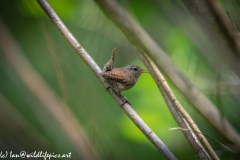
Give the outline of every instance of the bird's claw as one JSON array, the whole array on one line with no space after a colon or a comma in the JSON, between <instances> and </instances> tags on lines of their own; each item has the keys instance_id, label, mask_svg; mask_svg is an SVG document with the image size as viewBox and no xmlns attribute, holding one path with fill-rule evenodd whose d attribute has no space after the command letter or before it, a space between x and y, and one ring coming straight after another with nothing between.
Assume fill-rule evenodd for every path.
<instances>
[{"instance_id":1,"label":"bird's claw","mask_svg":"<svg viewBox=\"0 0 240 160\"><path fill-rule=\"evenodd\" d=\"M122 94L118 92L113 89L113 93L114 92L119 96L120 96L121 101L123 101L123 102L120 106L122 107L124 104L128 103L130 106L131 104L127 99L125 96L121 95ZM108 91L110 87L107 87L106 90L108 89Z\"/></svg>"},{"instance_id":2,"label":"bird's claw","mask_svg":"<svg viewBox=\"0 0 240 160\"><path fill-rule=\"evenodd\" d=\"M121 96L123 103L121 104L121 108L124 104L128 103L130 106L131 104L127 99L127 98L121 95Z\"/></svg>"},{"instance_id":3,"label":"bird's claw","mask_svg":"<svg viewBox=\"0 0 240 160\"><path fill-rule=\"evenodd\" d=\"M108 89L112 88L108 86L105 90L106 92L111 91Z\"/></svg>"}]
</instances>

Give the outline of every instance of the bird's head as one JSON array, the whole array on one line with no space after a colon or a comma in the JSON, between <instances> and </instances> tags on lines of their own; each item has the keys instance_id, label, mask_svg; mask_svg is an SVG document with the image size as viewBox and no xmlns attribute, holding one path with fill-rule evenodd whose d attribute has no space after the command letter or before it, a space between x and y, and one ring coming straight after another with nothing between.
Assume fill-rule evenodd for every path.
<instances>
[{"instance_id":1,"label":"bird's head","mask_svg":"<svg viewBox=\"0 0 240 160\"><path fill-rule=\"evenodd\" d=\"M138 66L134 66L130 65L126 66L126 67L137 80L142 73L147 73L149 72L145 70Z\"/></svg>"}]
</instances>

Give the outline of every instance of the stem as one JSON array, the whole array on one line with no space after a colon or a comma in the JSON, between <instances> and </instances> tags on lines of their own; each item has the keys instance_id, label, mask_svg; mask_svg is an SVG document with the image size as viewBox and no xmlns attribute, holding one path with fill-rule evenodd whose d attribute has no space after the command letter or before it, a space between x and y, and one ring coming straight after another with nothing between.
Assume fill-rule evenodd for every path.
<instances>
[{"instance_id":1,"label":"stem","mask_svg":"<svg viewBox=\"0 0 240 160\"><path fill-rule=\"evenodd\" d=\"M96 63L91 57L78 42L75 38L66 27L51 7L45 0L37 0L38 3L46 13L49 17L53 23L74 50L80 57L83 61L92 71L99 80L103 86L108 87L104 82L104 78L102 77L100 73L102 72L98 65ZM135 124L148 139L152 142L159 152L160 152L164 155L166 159L172 160L176 159L172 152L167 148L167 147L157 136L144 122L141 118L132 108L129 104L125 103L122 107L122 108L130 119L135 123ZM112 97L119 105L123 104L122 98L110 89L109 88L109 93Z\"/></svg>"}]
</instances>

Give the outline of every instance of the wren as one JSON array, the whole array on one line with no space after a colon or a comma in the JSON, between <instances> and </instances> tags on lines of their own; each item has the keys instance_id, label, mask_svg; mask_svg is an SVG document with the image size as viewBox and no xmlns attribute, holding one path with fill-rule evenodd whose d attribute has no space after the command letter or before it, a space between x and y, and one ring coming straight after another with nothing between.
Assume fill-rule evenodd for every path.
<instances>
[{"instance_id":1,"label":"wren","mask_svg":"<svg viewBox=\"0 0 240 160\"><path fill-rule=\"evenodd\" d=\"M115 47L112 51L112 55L110 60L106 63L101 74L104 78L106 82L109 86L111 88L120 95L121 92L125 90L127 90L133 87L136 83L138 79L142 73L146 73L147 71L138 66L135 66L129 65L125 67L121 68L113 68L116 51ZM128 100L127 102L129 103Z\"/></svg>"}]
</instances>

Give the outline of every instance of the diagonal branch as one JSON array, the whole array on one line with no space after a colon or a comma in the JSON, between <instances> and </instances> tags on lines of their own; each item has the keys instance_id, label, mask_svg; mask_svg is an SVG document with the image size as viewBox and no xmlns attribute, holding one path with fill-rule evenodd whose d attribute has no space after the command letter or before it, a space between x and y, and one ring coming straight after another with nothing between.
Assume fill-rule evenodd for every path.
<instances>
[{"instance_id":1,"label":"diagonal branch","mask_svg":"<svg viewBox=\"0 0 240 160\"><path fill-rule=\"evenodd\" d=\"M113 1L103 0L97 0L97 3L102 7L104 11L111 15L112 20L118 24L119 26L124 28L123 32L124 32L129 39L133 40L133 42L137 42L137 44L134 43L135 48L140 51L140 57L150 71L152 75L170 110L172 114L179 126L183 128L191 128L199 133L200 131L197 126L191 118L178 101L173 93L167 84L164 78L150 58L147 56L143 49L141 49L142 45L138 45L138 40L142 40L141 34L145 36L143 31L141 29L134 21L121 7L117 5L117 3ZM210 158L202 146L198 143L199 139L204 145L214 159L219 159L208 142L202 134L197 134L197 135L182 131L194 150L197 154L199 158L204 159L210 159ZM151 45L151 42L153 42L153 46L155 44L153 41L148 41L148 45ZM140 36L139 38L136 33L136 31ZM135 29L131 27L134 24ZM147 39L151 39L148 36ZM128 26L124 24L129 24ZM126 21L122 21L126 19ZM131 29L130 31L127 29ZM124 16L125 18L121 17ZM142 31L142 33L139 32Z\"/></svg>"},{"instance_id":2,"label":"diagonal branch","mask_svg":"<svg viewBox=\"0 0 240 160\"><path fill-rule=\"evenodd\" d=\"M193 132L189 132L189 129L197 131L199 133L201 133L194 121L192 119L184 109L179 102L171 90L163 76L154 63L149 57L142 52L139 51L139 55L144 64L146 65L157 85L159 90L163 96L164 99L171 113L178 124L180 126L188 130L186 133L186 130L182 130L185 136L194 150L197 154L200 159L210 159L209 155L206 152L199 141L202 141L206 149L211 153L210 155L215 159L219 159L205 138L202 134L196 134Z\"/></svg>"},{"instance_id":3,"label":"diagonal branch","mask_svg":"<svg viewBox=\"0 0 240 160\"><path fill-rule=\"evenodd\" d=\"M53 23L63 36L71 46L74 50L80 57L83 61L92 71L99 80L103 86L104 85L107 89L107 85L104 82L104 80L100 73L102 72L98 65L95 62L90 56L83 48L74 37L66 27L51 7L45 0L37 0L38 3L46 13L49 17ZM167 148L167 147L157 136L145 123L139 116L132 108L129 104L125 103L125 104L121 106L123 103L122 99L110 89L109 92L113 99L120 105L127 115L143 133L155 146L159 152L160 152L164 155L166 159L174 160L176 159L172 152Z\"/></svg>"},{"instance_id":4,"label":"diagonal branch","mask_svg":"<svg viewBox=\"0 0 240 160\"><path fill-rule=\"evenodd\" d=\"M129 40L132 44L141 50L146 54L156 63L157 67L162 69L164 73L168 76L173 83L182 93L195 108L221 133L230 141L236 145L240 145L240 137L238 133L228 121L223 117L221 115L212 102L208 100L206 96L199 92L198 90L190 81L173 63L164 51L158 45L135 20L114 1L106 0L95 0L110 19L119 27Z\"/></svg>"}]
</instances>

